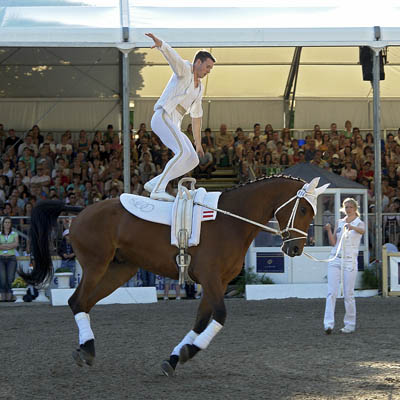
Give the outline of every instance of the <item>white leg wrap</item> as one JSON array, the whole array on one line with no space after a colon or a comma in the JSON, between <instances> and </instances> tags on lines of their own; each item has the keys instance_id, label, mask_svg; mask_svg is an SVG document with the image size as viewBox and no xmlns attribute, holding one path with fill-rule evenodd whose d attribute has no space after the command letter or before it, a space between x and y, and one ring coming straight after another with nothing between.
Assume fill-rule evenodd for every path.
<instances>
[{"instance_id":1,"label":"white leg wrap","mask_svg":"<svg viewBox=\"0 0 400 400\"><path fill-rule=\"evenodd\" d=\"M222 328L224 326L214 320L211 321L211 322L203 332L197 337L193 343L196 346L203 350L206 349L212 340Z\"/></svg>"},{"instance_id":2,"label":"white leg wrap","mask_svg":"<svg viewBox=\"0 0 400 400\"><path fill-rule=\"evenodd\" d=\"M171 354L172 355L174 355L179 356L180 352L180 350L184 345L189 344L193 344L194 340L198 337L198 334L192 330L183 338L183 339L173 350Z\"/></svg>"},{"instance_id":3,"label":"white leg wrap","mask_svg":"<svg viewBox=\"0 0 400 400\"><path fill-rule=\"evenodd\" d=\"M78 326L79 332L79 344L81 345L85 343L85 342L89 340L94 339L94 335L90 325L90 319L89 314L82 312L75 314L75 320Z\"/></svg>"}]
</instances>

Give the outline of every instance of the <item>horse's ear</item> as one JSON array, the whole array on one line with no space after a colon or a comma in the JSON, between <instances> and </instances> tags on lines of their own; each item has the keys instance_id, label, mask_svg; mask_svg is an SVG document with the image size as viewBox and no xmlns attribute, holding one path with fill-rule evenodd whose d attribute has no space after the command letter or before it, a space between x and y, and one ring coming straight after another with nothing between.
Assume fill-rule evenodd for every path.
<instances>
[{"instance_id":1,"label":"horse's ear","mask_svg":"<svg viewBox=\"0 0 400 400\"><path fill-rule=\"evenodd\" d=\"M325 191L330 185L330 183L328 183L320 187L315 189L316 195L317 197Z\"/></svg>"},{"instance_id":2,"label":"horse's ear","mask_svg":"<svg viewBox=\"0 0 400 400\"><path fill-rule=\"evenodd\" d=\"M312 192L317 186L319 182L320 178L321 177L317 177L313 179L312 180L308 185L307 190L307 192Z\"/></svg>"}]
</instances>

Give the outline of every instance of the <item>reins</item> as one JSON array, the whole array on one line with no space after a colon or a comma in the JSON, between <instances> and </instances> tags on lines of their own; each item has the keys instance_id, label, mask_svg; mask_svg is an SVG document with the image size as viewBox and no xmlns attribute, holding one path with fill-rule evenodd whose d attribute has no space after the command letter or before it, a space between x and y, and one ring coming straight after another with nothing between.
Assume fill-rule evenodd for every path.
<instances>
[{"instance_id":1,"label":"reins","mask_svg":"<svg viewBox=\"0 0 400 400\"><path fill-rule=\"evenodd\" d=\"M294 240L307 239L308 235L307 233L294 227L294 222L300 199L305 197L306 195L311 196L312 194L306 192L304 187L298 191L297 194L278 207L274 213L274 217L276 218L277 213L284 207L293 201L296 200L287 224L286 228L282 230L278 230L271 228L264 224L259 223L249 219L227 211L217 208L212 207L203 203L196 201L193 203L195 204L220 213L240 220L258 227L275 235L280 235L284 243ZM319 262L329 262L335 259L339 253L344 235L343 234L337 247L335 255L328 259L320 260L304 251L303 254L314 261ZM301 234L303 236L292 238L290 238L290 230ZM285 238L288 234L289 237Z\"/></svg>"}]
</instances>

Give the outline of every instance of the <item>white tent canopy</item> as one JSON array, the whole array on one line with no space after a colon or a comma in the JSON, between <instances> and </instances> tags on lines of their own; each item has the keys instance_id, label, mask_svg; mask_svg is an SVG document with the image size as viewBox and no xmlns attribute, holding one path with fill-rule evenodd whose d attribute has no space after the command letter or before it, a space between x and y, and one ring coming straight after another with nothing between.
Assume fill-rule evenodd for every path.
<instances>
[{"instance_id":1,"label":"white tent canopy","mask_svg":"<svg viewBox=\"0 0 400 400\"><path fill-rule=\"evenodd\" d=\"M206 121L214 130L223 121L232 129L238 126L249 128L254 122L271 123L278 129L283 123L283 95L296 46L302 46L296 93L296 127L305 128L317 123L326 128L334 120L341 126L346 118L362 128L371 128L371 84L362 80L358 46L388 47L388 63L385 67L386 79L381 82L382 114L382 128L400 127L400 115L392 112L400 93L400 34L400 8L393 2L382 2L377 6L354 1L288 1L245 1L237 1L207 0L202 2L150 0L0 0L0 121L21 130L39 121L42 129L101 129L109 122L119 127L120 103L120 49L130 49L130 97L135 103L135 127L142 121L149 123L153 105L169 78L171 70L158 51L149 49L153 42L143 34L149 30L172 44L184 58L192 59L196 49L206 47L219 61L206 81L204 112ZM381 40L375 40L374 26L381 26Z\"/></svg>"}]
</instances>

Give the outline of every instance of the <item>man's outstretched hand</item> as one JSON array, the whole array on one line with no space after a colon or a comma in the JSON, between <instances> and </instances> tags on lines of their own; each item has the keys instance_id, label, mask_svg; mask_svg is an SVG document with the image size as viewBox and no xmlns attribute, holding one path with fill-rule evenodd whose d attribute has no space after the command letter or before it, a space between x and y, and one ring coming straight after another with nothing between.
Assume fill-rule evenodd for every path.
<instances>
[{"instance_id":1,"label":"man's outstretched hand","mask_svg":"<svg viewBox=\"0 0 400 400\"><path fill-rule=\"evenodd\" d=\"M156 36L151 33L145 33L146 36L150 38L154 41L154 45L150 48L161 47L162 43L162 41L156 37Z\"/></svg>"}]
</instances>

